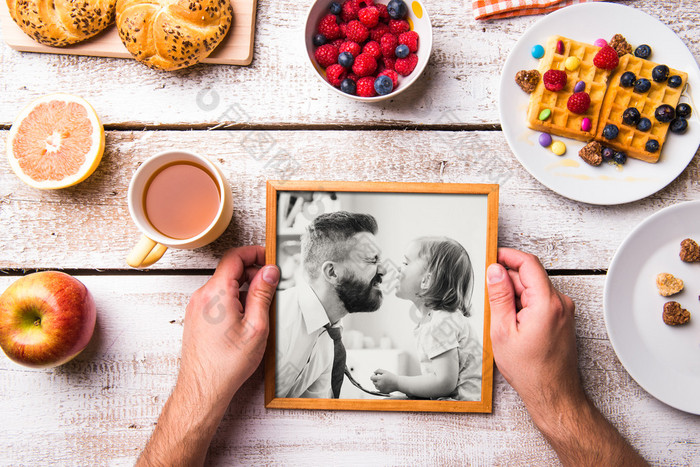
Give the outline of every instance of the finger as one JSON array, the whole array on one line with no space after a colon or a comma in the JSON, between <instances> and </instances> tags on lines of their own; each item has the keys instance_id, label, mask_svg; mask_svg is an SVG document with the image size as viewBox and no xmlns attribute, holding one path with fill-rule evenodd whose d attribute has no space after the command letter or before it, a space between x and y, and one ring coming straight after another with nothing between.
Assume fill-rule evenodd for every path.
<instances>
[{"instance_id":1,"label":"finger","mask_svg":"<svg viewBox=\"0 0 700 467\"><path fill-rule=\"evenodd\" d=\"M377 375L382 375L387 371L383 369L378 369L376 370L375 370L374 374Z\"/></svg>"},{"instance_id":2,"label":"finger","mask_svg":"<svg viewBox=\"0 0 700 467\"><path fill-rule=\"evenodd\" d=\"M524 291L524 287L520 279L519 273L515 270L509 269L508 272L510 278L513 283L515 291L516 297L520 296L523 292Z\"/></svg>"},{"instance_id":3,"label":"finger","mask_svg":"<svg viewBox=\"0 0 700 467\"><path fill-rule=\"evenodd\" d=\"M502 265L513 270L518 271L520 280L524 288L533 288L539 292L547 292L551 287L548 275L540 261L536 256L518 250L507 248L499 248L498 253L498 262Z\"/></svg>"},{"instance_id":4,"label":"finger","mask_svg":"<svg viewBox=\"0 0 700 467\"><path fill-rule=\"evenodd\" d=\"M245 268L244 277L245 275L244 281L249 284L250 284L252 280L261 268L262 266L258 265L254 265Z\"/></svg>"},{"instance_id":5,"label":"finger","mask_svg":"<svg viewBox=\"0 0 700 467\"><path fill-rule=\"evenodd\" d=\"M516 312L515 293L512 281L502 265L495 263L489 266L487 270L487 284L488 296L491 313L491 332L492 340L497 341L501 340L496 338L504 338L516 330Z\"/></svg>"},{"instance_id":6,"label":"finger","mask_svg":"<svg viewBox=\"0 0 700 467\"><path fill-rule=\"evenodd\" d=\"M269 314L270 308L280 277L280 272L276 265L267 265L262 268L251 281L250 286L246 294L245 307L245 320L257 328L262 329L269 329Z\"/></svg>"},{"instance_id":7,"label":"finger","mask_svg":"<svg viewBox=\"0 0 700 467\"><path fill-rule=\"evenodd\" d=\"M228 250L219 263L213 277L223 277L229 280L236 280L240 282L244 279L245 268L255 265L261 265L265 264L265 252L263 247L259 246L245 246Z\"/></svg>"}]
</instances>

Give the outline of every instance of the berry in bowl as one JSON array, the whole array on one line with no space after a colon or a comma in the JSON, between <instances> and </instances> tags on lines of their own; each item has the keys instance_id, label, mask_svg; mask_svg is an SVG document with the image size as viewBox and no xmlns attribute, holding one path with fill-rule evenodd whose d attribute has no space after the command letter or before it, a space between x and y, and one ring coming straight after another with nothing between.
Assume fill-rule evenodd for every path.
<instances>
[{"instance_id":1,"label":"berry in bowl","mask_svg":"<svg viewBox=\"0 0 700 467\"><path fill-rule=\"evenodd\" d=\"M417 80L427 64L432 48L432 31L429 16L422 3L417 0L317 0L310 9L305 28L305 41L307 54L317 76L335 92L360 101L378 101L396 96Z\"/></svg>"}]
</instances>

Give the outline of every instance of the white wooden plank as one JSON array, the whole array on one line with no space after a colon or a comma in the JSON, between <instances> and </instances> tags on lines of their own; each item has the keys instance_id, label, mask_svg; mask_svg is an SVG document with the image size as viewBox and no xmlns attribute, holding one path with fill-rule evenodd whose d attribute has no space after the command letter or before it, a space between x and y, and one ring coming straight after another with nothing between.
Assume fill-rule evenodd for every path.
<instances>
[{"instance_id":1,"label":"white wooden plank","mask_svg":"<svg viewBox=\"0 0 700 467\"><path fill-rule=\"evenodd\" d=\"M0 45L0 88L4 91L0 104L0 123L9 124L26 104L38 96L59 91L81 95L89 101L107 125L207 124L229 123L261 125L350 124L361 125L391 123L413 125L458 123L465 124L498 124L498 84L505 59L517 40L540 17L534 16L477 23L472 16L469 2L428 2L427 7L433 23L434 50L425 74L414 87L396 98L378 104L366 105L335 95L323 87L306 61L302 33L307 7L291 0L259 4L253 64L249 67L214 66L203 65L173 73L153 71L131 60L52 55L16 52L4 44ZM694 0L625 0L619 2L647 12L674 30L697 58L700 54L700 34L696 26L700 21L700 12Z\"/></svg>"},{"instance_id":2,"label":"white wooden plank","mask_svg":"<svg viewBox=\"0 0 700 467\"><path fill-rule=\"evenodd\" d=\"M546 267L557 269L606 269L618 245L638 223L662 207L699 197L700 187L697 157L676 181L659 193L639 202L613 207L591 206L568 200L547 189L529 175L511 154L501 132L476 132L374 131L352 132L318 131L230 131L160 132L107 132L107 152L99 168L87 181L73 188L55 191L40 191L24 185L12 172L7 163L0 165L0 226L0 268L126 268L125 257L140 235L129 217L126 200L129 180L140 162L156 152L174 148L191 150L211 157L221 165L231 184L234 195L234 220L227 232L212 245L196 250L169 251L153 269L213 268L225 250L232 246L265 243L265 182L269 179L281 179L432 182L462 183L469 182L501 183L499 245L524 249L542 257ZM275 167L277 154L290 155L285 161L291 169L286 173ZM4 144L7 132L0 132L0 144ZM441 161L446 161L441 175Z\"/></svg>"},{"instance_id":3,"label":"white wooden plank","mask_svg":"<svg viewBox=\"0 0 700 467\"><path fill-rule=\"evenodd\" d=\"M0 411L3 415L0 437L3 441L3 464L132 465L145 443L170 392L177 373L184 309L191 293L207 279L203 276L78 276L94 294L98 309L97 333L86 350L73 361L54 370L26 370L0 355ZM539 465L556 463L556 456L532 424L520 400L498 372L494 380L494 414L459 414L297 411L264 409L262 371L258 371L237 395L214 440L207 464L222 465L365 465ZM583 381L592 400L650 462L657 465L692 465L700 455L700 418L677 411L655 400L632 380L616 358L605 334L602 312L603 276L571 276L555 278L555 284L577 302L577 333ZM0 290L4 290L15 278L1 277Z\"/></svg>"}]
</instances>

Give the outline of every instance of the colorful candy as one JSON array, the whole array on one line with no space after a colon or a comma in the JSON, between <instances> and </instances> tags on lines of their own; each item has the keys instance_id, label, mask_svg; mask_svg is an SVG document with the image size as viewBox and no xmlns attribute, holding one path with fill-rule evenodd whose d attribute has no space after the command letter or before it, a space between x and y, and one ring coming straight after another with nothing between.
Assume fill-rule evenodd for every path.
<instances>
[{"instance_id":1,"label":"colorful candy","mask_svg":"<svg viewBox=\"0 0 700 467\"><path fill-rule=\"evenodd\" d=\"M551 116L551 110L549 109L543 109L540 113L538 117L540 121L543 121L547 119Z\"/></svg>"},{"instance_id":2,"label":"colorful candy","mask_svg":"<svg viewBox=\"0 0 700 467\"><path fill-rule=\"evenodd\" d=\"M592 127L592 123L590 119L587 117L586 117L582 119L581 124L581 129L586 132L590 131Z\"/></svg>"},{"instance_id":3,"label":"colorful candy","mask_svg":"<svg viewBox=\"0 0 700 467\"><path fill-rule=\"evenodd\" d=\"M541 133L538 139L539 143L542 147L548 147L552 142L552 138L550 134L546 133Z\"/></svg>"},{"instance_id":4,"label":"colorful candy","mask_svg":"<svg viewBox=\"0 0 700 467\"><path fill-rule=\"evenodd\" d=\"M533 46L531 50L531 55L532 53L533 58L538 59L542 58L544 54L544 48L542 45L536 44L538 45Z\"/></svg>"},{"instance_id":5,"label":"colorful candy","mask_svg":"<svg viewBox=\"0 0 700 467\"><path fill-rule=\"evenodd\" d=\"M586 83L583 81L578 81L574 87L574 91L575 93L579 92L583 92L585 89Z\"/></svg>"},{"instance_id":6,"label":"colorful candy","mask_svg":"<svg viewBox=\"0 0 700 467\"><path fill-rule=\"evenodd\" d=\"M566 147L564 143L560 141L555 141L557 142L552 143L551 149L553 153L559 156L563 155L566 151Z\"/></svg>"},{"instance_id":7,"label":"colorful candy","mask_svg":"<svg viewBox=\"0 0 700 467\"><path fill-rule=\"evenodd\" d=\"M573 56L569 56L565 61L565 68L570 71L574 71L578 69L581 63L581 60L577 57Z\"/></svg>"},{"instance_id":8,"label":"colorful candy","mask_svg":"<svg viewBox=\"0 0 700 467\"><path fill-rule=\"evenodd\" d=\"M599 38L594 43L595 46L599 47L603 47L609 44L607 42L605 39Z\"/></svg>"},{"instance_id":9,"label":"colorful candy","mask_svg":"<svg viewBox=\"0 0 700 467\"><path fill-rule=\"evenodd\" d=\"M558 40L556 46L556 52L559 54L563 54L565 49L564 46L564 44L562 40Z\"/></svg>"}]
</instances>

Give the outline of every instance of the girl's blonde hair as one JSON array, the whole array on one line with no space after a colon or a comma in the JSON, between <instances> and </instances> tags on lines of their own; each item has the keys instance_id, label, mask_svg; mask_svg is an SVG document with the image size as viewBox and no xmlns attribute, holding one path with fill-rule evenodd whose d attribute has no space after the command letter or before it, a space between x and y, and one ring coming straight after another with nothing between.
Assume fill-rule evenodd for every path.
<instances>
[{"instance_id":1,"label":"girl's blonde hair","mask_svg":"<svg viewBox=\"0 0 700 467\"><path fill-rule=\"evenodd\" d=\"M426 261L427 267L426 271L429 275L428 288L418 294L424 300L426 305L432 309L451 311L459 310L466 316L470 315L471 300L474 279L473 269L469 255L465 248L459 242L447 237L422 237L417 240L420 246L418 256Z\"/></svg>"}]
</instances>

